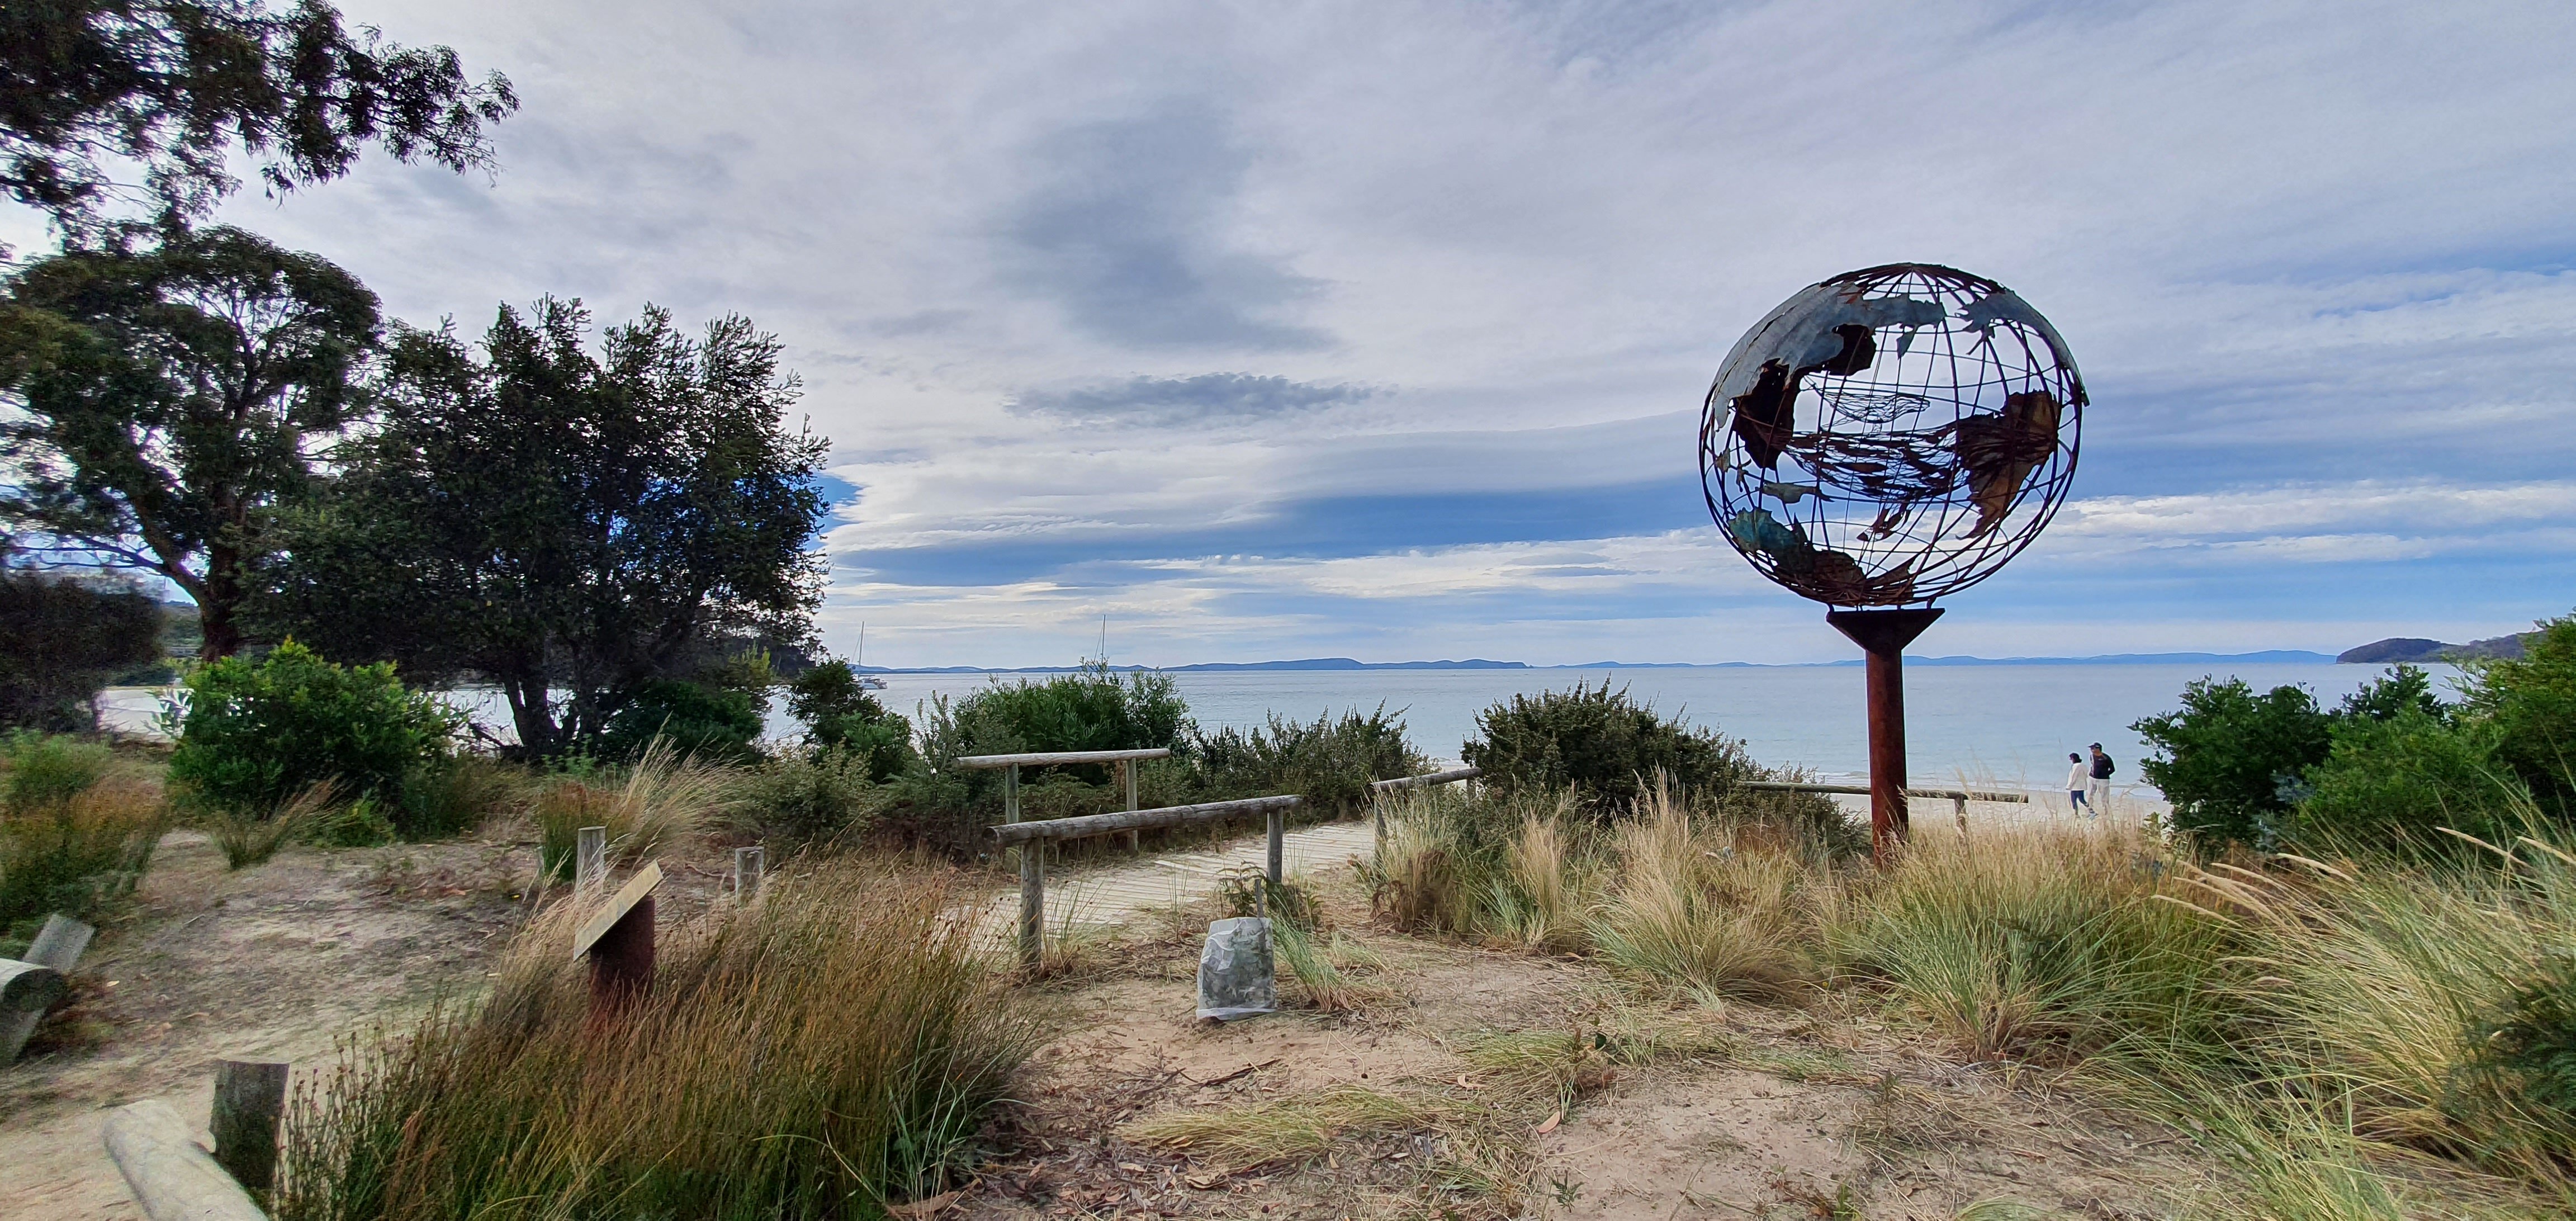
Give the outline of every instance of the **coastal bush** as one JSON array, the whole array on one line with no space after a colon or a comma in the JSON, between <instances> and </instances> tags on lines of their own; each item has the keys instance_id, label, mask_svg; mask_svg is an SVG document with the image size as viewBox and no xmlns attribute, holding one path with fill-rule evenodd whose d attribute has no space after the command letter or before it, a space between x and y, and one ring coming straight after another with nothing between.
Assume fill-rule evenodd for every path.
<instances>
[{"instance_id":1,"label":"coastal bush","mask_svg":"<svg viewBox=\"0 0 2576 1221\"><path fill-rule=\"evenodd\" d=\"M1483 783L1507 791L1571 790L1595 818L1605 820L1637 805L1659 773L1686 791L1716 793L1734 781L1764 776L1738 741L1657 713L1605 679L1597 690L1580 684L1566 691L1514 696L1477 714L1480 737L1463 745L1464 762L1483 769Z\"/></svg>"},{"instance_id":2,"label":"coastal bush","mask_svg":"<svg viewBox=\"0 0 2576 1221\"><path fill-rule=\"evenodd\" d=\"M1309 725L1271 714L1266 727L1243 731L1228 726L1212 734L1193 734L1193 744L1210 798L1294 793L1302 797L1308 809L1336 813L1355 808L1369 797L1369 782L1412 774L1427 769L1427 760L1411 747L1400 713L1390 716L1382 705L1365 717L1352 709L1337 719L1326 713Z\"/></svg>"},{"instance_id":3,"label":"coastal bush","mask_svg":"<svg viewBox=\"0 0 2576 1221\"><path fill-rule=\"evenodd\" d=\"M2281 827L2284 841L2311 850L2428 852L2439 855L2475 850L2443 832L2444 828L2494 841L2510 842L2521 828L2532 797L2511 768L2498 761L2499 727L2488 717L2454 719L2408 707L2387 719L2345 718L2333 724L2328 758L2305 771L2302 794Z\"/></svg>"},{"instance_id":4,"label":"coastal bush","mask_svg":"<svg viewBox=\"0 0 2576 1221\"><path fill-rule=\"evenodd\" d=\"M2167 825L2213 852L2232 842L2270 851L2304 837L2337 834L2335 819L2354 820L2353 834L2380 832L2409 821L2392 811L2364 814L2351 804L2359 794L2407 786L2398 761L2380 747L2405 743L2424 761L2459 755L2467 741L2435 741L2437 729L2454 725L2454 711L2433 696L2428 676L2418 667L2399 665L2367 683L2329 711L2303 686L2283 685L2258 695L2244 680L2204 678L2186 684L2178 711L2134 722L2132 727L2156 752L2140 763L2141 773L2171 804ZM2310 773L2330 760L2339 737L2371 745L2348 749L2333 778L2338 792L2308 818L2295 817L2293 808L2309 797L2316 778Z\"/></svg>"},{"instance_id":5,"label":"coastal bush","mask_svg":"<svg viewBox=\"0 0 2576 1221\"><path fill-rule=\"evenodd\" d=\"M2518 659L2495 659L2473 663L2465 713L2492 721L2497 757L2531 790L2543 814L2561 825L2576 826L2576 614L2539 623L2537 632L2524 636L2524 655Z\"/></svg>"},{"instance_id":6,"label":"coastal bush","mask_svg":"<svg viewBox=\"0 0 2576 1221\"><path fill-rule=\"evenodd\" d=\"M669 679L651 679L637 685L626 703L609 717L596 743L597 753L608 759L627 760L638 758L655 742L666 742L680 754L713 762L748 762L760 757L754 744L764 728L760 710L751 692L712 684Z\"/></svg>"},{"instance_id":7,"label":"coastal bush","mask_svg":"<svg viewBox=\"0 0 2576 1221\"><path fill-rule=\"evenodd\" d=\"M860 677L847 662L832 661L808 668L789 684L788 704L791 715L807 727L808 741L820 749L850 753L863 761L869 781L882 784L901 774L914 755L910 720L888 710L862 683Z\"/></svg>"},{"instance_id":8,"label":"coastal bush","mask_svg":"<svg viewBox=\"0 0 2576 1221\"><path fill-rule=\"evenodd\" d=\"M1040 680L997 681L953 701L934 699L928 723L924 724L925 753L941 759L973 754L1088 751L1165 748L1185 753L1193 725L1174 678L1162 673L1134 672L1123 681L1103 664ZM1089 764L1072 773L1094 783L1106 782L1108 768Z\"/></svg>"},{"instance_id":9,"label":"coastal bush","mask_svg":"<svg viewBox=\"0 0 2576 1221\"><path fill-rule=\"evenodd\" d=\"M398 800L406 775L447 758L464 718L429 693L405 689L389 663L344 668L289 640L256 662L237 655L212 662L190 675L177 705L164 718L177 743L168 766L169 780L197 804L237 815L262 815L324 780L335 782L344 796Z\"/></svg>"},{"instance_id":10,"label":"coastal bush","mask_svg":"<svg viewBox=\"0 0 2576 1221\"><path fill-rule=\"evenodd\" d=\"M2231 841L2268 849L2276 844L2303 771L2326 758L2331 744L2330 719L2307 688L2286 684L2259 695L2242 679L2203 679L2186 684L2178 711L2136 721L2131 728L2157 752L2140 762L2141 775L2170 802L2169 827L2217 847Z\"/></svg>"},{"instance_id":11,"label":"coastal bush","mask_svg":"<svg viewBox=\"0 0 2576 1221\"><path fill-rule=\"evenodd\" d=\"M130 586L104 586L94 581L0 564L0 729L18 727L57 732L88 732L96 729L96 696L116 675L158 658L162 611L149 596ZM6 543L0 543L0 561L6 560Z\"/></svg>"},{"instance_id":12,"label":"coastal bush","mask_svg":"<svg viewBox=\"0 0 2576 1221\"><path fill-rule=\"evenodd\" d=\"M759 904L719 904L695 918L663 925L652 986L609 1023L595 1017L582 967L562 952L583 909L559 903L515 939L484 1002L435 1010L415 1027L355 1044L335 1072L314 1076L298 1092L285 1125L280 1221L477 1217L498 1221L552 1217L872 1218L962 1185L972 1172L974 1138L1036 1042L1036 1029L974 946L975 922L952 918L959 900L940 880L837 863L774 878Z\"/></svg>"},{"instance_id":13,"label":"coastal bush","mask_svg":"<svg viewBox=\"0 0 2576 1221\"><path fill-rule=\"evenodd\" d=\"M529 774L523 767L488 755L461 752L422 762L405 774L397 799L383 810L388 825L397 837L415 843L474 831L490 818L524 807L532 788Z\"/></svg>"},{"instance_id":14,"label":"coastal bush","mask_svg":"<svg viewBox=\"0 0 2576 1221\"><path fill-rule=\"evenodd\" d=\"M872 780L865 754L822 747L783 750L745 777L739 817L764 838L794 843L827 842L864 833L876 816L880 792Z\"/></svg>"},{"instance_id":15,"label":"coastal bush","mask_svg":"<svg viewBox=\"0 0 2576 1221\"><path fill-rule=\"evenodd\" d=\"M69 801L98 784L107 774L114 756L107 746L68 736L21 730L0 739L0 768L5 768L5 782L0 782L0 814L23 815L54 808Z\"/></svg>"}]
</instances>

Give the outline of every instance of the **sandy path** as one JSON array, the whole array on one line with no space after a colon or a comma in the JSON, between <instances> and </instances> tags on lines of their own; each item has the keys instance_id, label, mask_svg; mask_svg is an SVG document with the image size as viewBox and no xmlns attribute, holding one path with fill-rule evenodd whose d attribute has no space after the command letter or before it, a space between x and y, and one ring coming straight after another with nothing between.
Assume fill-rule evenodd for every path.
<instances>
[{"instance_id":1,"label":"sandy path","mask_svg":"<svg viewBox=\"0 0 2576 1221\"><path fill-rule=\"evenodd\" d=\"M1064 929L1116 927L1143 910L1186 903L1213 893L1222 874L1266 867L1266 834L1256 831L1207 850L1063 871L1048 870L1044 924L1051 934ZM1318 872L1373 852L1374 824L1364 821L1328 823L1283 835L1283 867L1289 875ZM979 920L980 938L994 947L1007 943L1018 918L1018 893L1014 886L990 900Z\"/></svg>"}]
</instances>

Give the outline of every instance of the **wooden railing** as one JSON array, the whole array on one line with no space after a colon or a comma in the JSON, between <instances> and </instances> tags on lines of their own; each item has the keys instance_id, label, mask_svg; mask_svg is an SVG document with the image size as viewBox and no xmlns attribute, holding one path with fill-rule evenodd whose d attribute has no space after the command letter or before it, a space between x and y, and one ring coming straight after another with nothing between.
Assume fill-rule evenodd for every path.
<instances>
[{"instance_id":1,"label":"wooden railing","mask_svg":"<svg viewBox=\"0 0 2576 1221\"><path fill-rule=\"evenodd\" d=\"M1009 822L989 828L1001 848L1019 847L1020 897L1018 948L1022 963L1033 967L1039 960L1042 942L1045 843L1116 832L1196 824L1255 814L1268 815L1267 874L1274 886L1283 879L1285 814L1303 800L1296 795L1278 795L1150 809L1124 811L1029 822Z\"/></svg>"},{"instance_id":2,"label":"wooden railing","mask_svg":"<svg viewBox=\"0 0 2576 1221\"><path fill-rule=\"evenodd\" d=\"M1966 804L1971 800L2027 804L2031 800L2026 793L1953 789L1909 788L1903 790L1908 797L1948 798L1952 801L1956 827L1963 838L1967 835ZM1872 791L1866 786L1834 785L1801 782L1739 781L1732 788L1765 791L1869 795Z\"/></svg>"}]
</instances>

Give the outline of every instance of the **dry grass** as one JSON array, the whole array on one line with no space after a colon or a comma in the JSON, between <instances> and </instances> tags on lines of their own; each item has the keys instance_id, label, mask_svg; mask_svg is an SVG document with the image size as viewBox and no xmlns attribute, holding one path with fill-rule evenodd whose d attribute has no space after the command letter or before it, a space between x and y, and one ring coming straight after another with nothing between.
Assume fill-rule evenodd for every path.
<instances>
[{"instance_id":1,"label":"dry grass","mask_svg":"<svg viewBox=\"0 0 2576 1221\"><path fill-rule=\"evenodd\" d=\"M303 835L336 804L340 792L336 780L317 781L264 815L250 816L220 809L203 815L202 823L225 857L228 870L237 870L269 861L287 843Z\"/></svg>"},{"instance_id":2,"label":"dry grass","mask_svg":"<svg viewBox=\"0 0 2576 1221\"><path fill-rule=\"evenodd\" d=\"M0 818L0 926L56 911L85 916L131 891L148 867L155 848L171 821L170 810L158 787L135 777L113 775L90 782L66 796L50 797Z\"/></svg>"},{"instance_id":3,"label":"dry grass","mask_svg":"<svg viewBox=\"0 0 2576 1221\"><path fill-rule=\"evenodd\" d=\"M1619 878L1587 926L1593 946L1612 964L1706 998L1733 997L1776 999L1789 995L1816 976L1807 948L1813 944L1807 872L1788 854L1737 852L1729 835L1710 823L1695 820L1666 787L1658 786L1632 820L1617 825L1613 840Z\"/></svg>"},{"instance_id":4,"label":"dry grass","mask_svg":"<svg viewBox=\"0 0 2576 1221\"><path fill-rule=\"evenodd\" d=\"M547 878L568 879L579 828L606 827L611 863L637 860L714 824L742 803L742 775L735 770L681 755L668 739L657 737L621 777L609 780L561 779L540 792L533 811L541 833L541 865Z\"/></svg>"},{"instance_id":5,"label":"dry grass","mask_svg":"<svg viewBox=\"0 0 2576 1221\"><path fill-rule=\"evenodd\" d=\"M517 938L487 1002L436 1012L415 1029L354 1045L337 1072L306 1084L292 1108L285 1145L290 1176L276 1213L283 1219L864 1216L953 1187L974 1133L1034 1043L1032 1029L972 944L974 930L942 882L830 862L804 875L778 878L756 904L719 904L701 919L664 930L653 990L611 1019L593 1015L581 969L565 951L580 910L560 903Z\"/></svg>"}]
</instances>

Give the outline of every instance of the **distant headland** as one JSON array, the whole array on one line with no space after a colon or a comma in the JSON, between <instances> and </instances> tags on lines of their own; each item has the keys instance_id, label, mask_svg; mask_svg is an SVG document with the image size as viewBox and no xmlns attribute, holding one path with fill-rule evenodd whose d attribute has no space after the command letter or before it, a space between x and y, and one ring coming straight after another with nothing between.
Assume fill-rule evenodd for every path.
<instances>
[{"instance_id":1,"label":"distant headland","mask_svg":"<svg viewBox=\"0 0 2576 1221\"><path fill-rule=\"evenodd\" d=\"M2482 659L2520 659L2524 654L2525 633L2473 641L2467 644L2451 644L2427 638L2388 638L2347 650L2335 658L2336 662L2357 664L2448 663Z\"/></svg>"}]
</instances>

